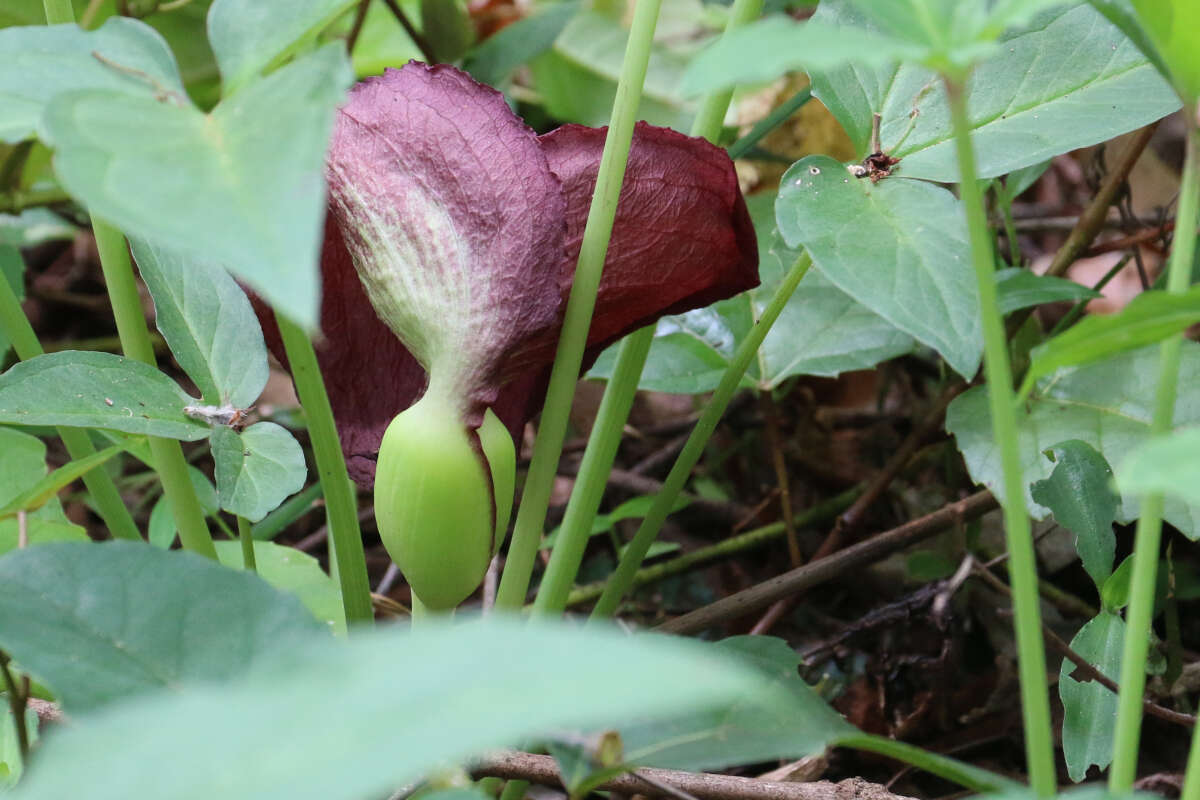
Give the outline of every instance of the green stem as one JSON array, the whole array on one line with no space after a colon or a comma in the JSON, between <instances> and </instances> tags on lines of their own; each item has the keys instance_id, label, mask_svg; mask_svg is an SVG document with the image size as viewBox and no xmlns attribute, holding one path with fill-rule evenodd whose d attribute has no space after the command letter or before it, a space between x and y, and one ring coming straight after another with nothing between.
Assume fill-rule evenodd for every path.
<instances>
[{"instance_id":1,"label":"green stem","mask_svg":"<svg viewBox=\"0 0 1200 800\"><path fill-rule=\"evenodd\" d=\"M641 0L636 6L592 201L582 240L580 252L539 427L503 574L496 598L496 609L519 609L525 601L567 427L568 416L578 378L629 153L636 113L639 104L661 0Z\"/></svg>"},{"instance_id":2,"label":"green stem","mask_svg":"<svg viewBox=\"0 0 1200 800\"><path fill-rule=\"evenodd\" d=\"M1136 530L1126 634L1124 641L1112 764L1109 779L1110 790L1116 794L1131 790L1136 773L1146 672L1145 667L1155 599L1164 500L1160 493L1144 496ZM1188 289L1196 243L1197 212L1200 207L1200 165L1194 107L1187 104L1183 118L1188 121L1186 155L1178 204L1176 231L1168 268L1167 292L1181 293ZM1182 340L1181 334L1165 341L1160 345L1160 364L1154 411L1151 422L1151 436L1168 434L1173 426ZM1193 767L1189 763L1189 776L1194 782Z\"/></svg>"},{"instance_id":3,"label":"green stem","mask_svg":"<svg viewBox=\"0 0 1200 800\"><path fill-rule=\"evenodd\" d=\"M788 272L760 318L739 345L708 404L695 426L632 541L628 545L592 613L593 618L607 617L614 613L621 599L632 586L638 569L704 449L767 334L811 265L811 258L805 252Z\"/></svg>"},{"instance_id":4,"label":"green stem","mask_svg":"<svg viewBox=\"0 0 1200 800\"><path fill-rule=\"evenodd\" d=\"M127 357L155 366L156 360L137 289L130 255L124 238L118 230L97 217L93 217L93 228L103 273L122 347ZM148 443L184 548L216 560L216 554L203 512L190 479L180 443L172 439L149 437Z\"/></svg>"},{"instance_id":5,"label":"green stem","mask_svg":"<svg viewBox=\"0 0 1200 800\"><path fill-rule=\"evenodd\" d=\"M142 540L139 531L112 478L105 469L95 469L86 473L82 478L99 514L111 535L121 539ZM43 349L10 284L0 276L0 330L10 342L21 360L27 360L43 354ZM84 429L58 426L57 431L72 460L78 460L94 454L96 450Z\"/></svg>"},{"instance_id":6,"label":"green stem","mask_svg":"<svg viewBox=\"0 0 1200 800\"><path fill-rule=\"evenodd\" d=\"M70 23L75 23L74 10L72 4L72 0L43 0L43 6L47 21L50 25Z\"/></svg>"},{"instance_id":7,"label":"green stem","mask_svg":"<svg viewBox=\"0 0 1200 800\"><path fill-rule=\"evenodd\" d=\"M248 520L238 514L237 519L238 537L241 544L241 550L243 558L243 566L247 571L256 572L257 567L254 546L254 539L252 533L251 526Z\"/></svg>"},{"instance_id":8,"label":"green stem","mask_svg":"<svg viewBox=\"0 0 1200 800\"><path fill-rule=\"evenodd\" d=\"M584 454L559 535L534 605L535 613L556 614L563 611L588 543L591 526L599 507L654 335L655 325L649 325L631 334L620 343L613 373L608 383ZM720 133L734 90L728 89L706 95L693 123L692 135L715 141ZM726 32L761 15L763 0L735 0ZM545 520L543 511L538 530Z\"/></svg>"},{"instance_id":9,"label":"green stem","mask_svg":"<svg viewBox=\"0 0 1200 800\"><path fill-rule=\"evenodd\" d=\"M806 87L798 92L782 104L774 109L770 114L754 126L749 133L739 139L727 149L731 159L736 159L744 156L751 150L768 134L808 102L812 98L811 88Z\"/></svg>"},{"instance_id":10,"label":"green stem","mask_svg":"<svg viewBox=\"0 0 1200 800\"><path fill-rule=\"evenodd\" d=\"M1015 783L1004 777L951 758L934 753L907 743L880 736L862 733L857 733L838 740L838 745L882 755L893 758L955 783L979 793L1001 793L1018 788Z\"/></svg>"},{"instance_id":11,"label":"green stem","mask_svg":"<svg viewBox=\"0 0 1200 800\"><path fill-rule=\"evenodd\" d=\"M367 571L357 514L357 498L347 472L330 405L314 350L308 336L296 325L279 312L275 314L298 395L305 413L320 481L325 493L327 520L338 579L341 587L344 612L348 624L372 622L373 615Z\"/></svg>"},{"instance_id":12,"label":"green stem","mask_svg":"<svg viewBox=\"0 0 1200 800\"><path fill-rule=\"evenodd\" d=\"M631 585L636 587L660 581L668 577L692 570L716 560L759 547L782 537L786 534L786 524L781 521L748 531L659 564L638 569ZM863 486L859 485L794 516L792 522L797 529L829 521L848 508L863 491ZM604 581L580 587L569 594L565 605L569 607L592 601L601 596L608 582Z\"/></svg>"},{"instance_id":13,"label":"green stem","mask_svg":"<svg viewBox=\"0 0 1200 800\"><path fill-rule=\"evenodd\" d=\"M653 339L654 326L650 325L628 336L620 344L615 369L603 396L567 507L561 527L534 604L534 612L540 614L558 614L564 609L590 537L591 526L606 488L609 475L648 351Z\"/></svg>"},{"instance_id":14,"label":"green stem","mask_svg":"<svg viewBox=\"0 0 1200 800\"><path fill-rule=\"evenodd\" d=\"M1188 762L1185 774L1183 787L1180 800L1200 800L1200 726L1193 733Z\"/></svg>"},{"instance_id":15,"label":"green stem","mask_svg":"<svg viewBox=\"0 0 1200 800\"><path fill-rule=\"evenodd\" d=\"M1053 796L1057 787L1035 557L1031 529L1026 506L1018 439L1012 374L1003 321L997 307L997 293L994 278L994 254L978 181L963 83L945 78L958 158L961 198L964 207L979 296L984 340L984 369L987 383L994 440L999 448L1003 475L1002 505L1010 557L1009 571L1012 585L1027 764L1031 786L1039 796Z\"/></svg>"}]
</instances>

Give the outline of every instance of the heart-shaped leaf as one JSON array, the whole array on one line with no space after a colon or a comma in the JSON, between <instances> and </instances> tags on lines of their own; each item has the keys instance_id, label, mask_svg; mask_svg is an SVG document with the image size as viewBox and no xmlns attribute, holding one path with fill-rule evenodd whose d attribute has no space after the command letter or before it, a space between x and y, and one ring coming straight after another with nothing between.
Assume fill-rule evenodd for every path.
<instances>
[{"instance_id":1,"label":"heart-shaped leaf","mask_svg":"<svg viewBox=\"0 0 1200 800\"><path fill-rule=\"evenodd\" d=\"M46 111L43 124L56 149L55 168L63 185L92 210L130 235L164 245L182 255L221 264L250 285L277 308L308 328L316 325L318 301L317 260L325 202L322 168L334 110L351 78L342 43L333 43L250 85L206 115L191 106L109 91L70 92L55 99Z\"/></svg>"},{"instance_id":2,"label":"heart-shaped leaf","mask_svg":"<svg viewBox=\"0 0 1200 800\"><path fill-rule=\"evenodd\" d=\"M163 38L145 23L124 17L113 17L95 31L88 32L73 24L5 28L0 30L0 61L6 66L0 73L0 141L17 142L38 132L40 121L48 103L64 92L89 89L116 93L153 102L155 97L172 91L182 98L183 89L175 59Z\"/></svg>"},{"instance_id":3,"label":"heart-shaped leaf","mask_svg":"<svg viewBox=\"0 0 1200 800\"><path fill-rule=\"evenodd\" d=\"M1156 492L1160 492L1200 507L1200 427L1177 431L1167 436L1150 439L1135 449L1120 465L1117 482L1122 492L1140 495Z\"/></svg>"},{"instance_id":4,"label":"heart-shaped leaf","mask_svg":"<svg viewBox=\"0 0 1200 800\"><path fill-rule=\"evenodd\" d=\"M272 422L259 422L240 432L227 427L214 427L211 439L218 496L223 509L254 522L259 521L288 497L303 488L307 473L303 450L289 431Z\"/></svg>"},{"instance_id":5,"label":"heart-shaped leaf","mask_svg":"<svg viewBox=\"0 0 1200 800\"><path fill-rule=\"evenodd\" d=\"M792 165L782 179L775 211L780 232L787 245L807 247L816 267L841 290L901 330L938 351L953 369L968 379L974 375L982 354L983 342L975 280L969 259L964 215L959 201L946 189L923 182L888 177L876 183L852 177L845 167L827 156L810 156Z\"/></svg>"}]
</instances>

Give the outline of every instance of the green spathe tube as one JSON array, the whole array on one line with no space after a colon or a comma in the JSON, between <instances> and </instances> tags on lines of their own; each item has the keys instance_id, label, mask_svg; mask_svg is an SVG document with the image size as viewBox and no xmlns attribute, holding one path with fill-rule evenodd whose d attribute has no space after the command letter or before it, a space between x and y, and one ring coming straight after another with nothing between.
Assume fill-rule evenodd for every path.
<instances>
[{"instance_id":1,"label":"green spathe tube","mask_svg":"<svg viewBox=\"0 0 1200 800\"><path fill-rule=\"evenodd\" d=\"M394 418L385 432L379 451L375 484L375 514L383 544L421 602L431 610L450 610L472 594L482 581L503 532L497 534L497 514L507 523L513 495L512 479L503 478L515 474L515 451L509 436L489 409L485 418L482 448L490 462L501 462L488 471L453 403L447 403L428 393L417 403ZM492 482L497 485L497 502L493 504ZM507 453L497 433L508 439Z\"/></svg>"}]
</instances>

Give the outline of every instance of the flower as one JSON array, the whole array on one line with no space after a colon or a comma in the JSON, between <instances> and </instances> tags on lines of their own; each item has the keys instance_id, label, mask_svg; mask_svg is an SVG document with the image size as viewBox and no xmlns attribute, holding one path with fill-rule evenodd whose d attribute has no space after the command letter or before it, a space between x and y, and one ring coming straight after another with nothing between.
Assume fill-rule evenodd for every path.
<instances>
[{"instance_id":1,"label":"flower","mask_svg":"<svg viewBox=\"0 0 1200 800\"><path fill-rule=\"evenodd\" d=\"M351 476L366 488L372 485L384 430L422 397L438 419L423 429L455 419L476 454L481 449L472 437L491 409L514 435L540 409L573 277L606 131L571 124L540 137L508 108L502 95L451 66L412 63L356 85L338 116L327 162L330 201L322 257L323 299L318 354ZM758 285L755 234L730 161L724 151L703 140L638 123L587 343L588 364L608 344L664 315L702 306Z\"/></svg>"}]
</instances>

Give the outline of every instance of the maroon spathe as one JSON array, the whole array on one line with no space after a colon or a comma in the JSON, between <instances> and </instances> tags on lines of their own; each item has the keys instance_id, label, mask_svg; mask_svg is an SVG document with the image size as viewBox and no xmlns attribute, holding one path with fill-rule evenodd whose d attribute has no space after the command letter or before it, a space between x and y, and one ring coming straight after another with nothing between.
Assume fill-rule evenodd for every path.
<instances>
[{"instance_id":1,"label":"maroon spathe","mask_svg":"<svg viewBox=\"0 0 1200 800\"><path fill-rule=\"evenodd\" d=\"M482 254L468 268L491 292L481 304L490 323L466 347L485 354L471 374L469 424L477 424L484 408L490 405L514 434L540 410L578 255L606 131L569 124L540 138L510 111L502 95L451 66L412 63L355 86L341 112L329 155L332 202L322 254L323 295L317 351L351 477L366 489L372 487L379 444L390 419L420 398L427 380L423 369L388 326L376 316L345 243L359 234L353 209L336 200L347 191L407 212L415 184L451 220L457 237L469 251ZM636 129L589 335L585 367L609 344L664 315L700 307L758 285L755 234L726 152L702 140L639 122ZM395 213L409 252L426 253L420 225L408 226L409 213ZM273 351L282 354L273 324L264 325Z\"/></svg>"}]
</instances>

